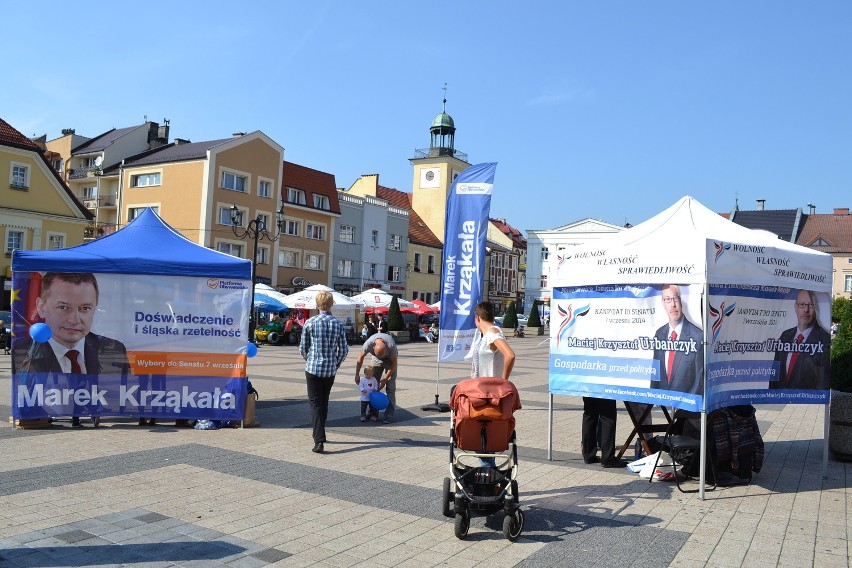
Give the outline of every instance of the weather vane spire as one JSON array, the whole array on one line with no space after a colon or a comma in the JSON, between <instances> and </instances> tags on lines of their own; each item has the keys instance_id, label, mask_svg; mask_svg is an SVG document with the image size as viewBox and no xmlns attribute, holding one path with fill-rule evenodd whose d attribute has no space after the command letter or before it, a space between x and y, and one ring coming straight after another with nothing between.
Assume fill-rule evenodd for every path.
<instances>
[{"instance_id":1,"label":"weather vane spire","mask_svg":"<svg viewBox=\"0 0 852 568\"><path fill-rule=\"evenodd\" d=\"M447 83L445 82L443 89L444 93L443 102L443 111L445 114L446 110L446 106L447 98L446 99L447 91Z\"/></svg>"}]
</instances>

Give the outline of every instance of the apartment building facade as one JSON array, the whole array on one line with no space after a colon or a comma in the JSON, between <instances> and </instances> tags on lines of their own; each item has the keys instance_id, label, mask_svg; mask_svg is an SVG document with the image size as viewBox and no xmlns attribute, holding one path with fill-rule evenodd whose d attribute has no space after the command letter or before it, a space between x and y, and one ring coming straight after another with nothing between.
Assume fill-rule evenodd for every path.
<instances>
[{"instance_id":1,"label":"apartment building facade","mask_svg":"<svg viewBox=\"0 0 852 568\"><path fill-rule=\"evenodd\" d=\"M3 255L0 259L0 280L3 290L0 306L4 309L9 309L11 294L12 254L15 249L40 250L63 248L83 244L85 227L91 222L93 216L74 195L45 157L42 148L4 120L0 119L0 181L0 228L4 241Z\"/></svg>"}]
</instances>

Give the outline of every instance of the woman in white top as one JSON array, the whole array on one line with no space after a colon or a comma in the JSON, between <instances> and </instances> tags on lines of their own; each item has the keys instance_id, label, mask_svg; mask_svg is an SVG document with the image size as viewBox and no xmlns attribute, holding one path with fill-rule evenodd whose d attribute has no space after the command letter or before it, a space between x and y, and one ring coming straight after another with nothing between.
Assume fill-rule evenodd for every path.
<instances>
[{"instance_id":1,"label":"woman in white top","mask_svg":"<svg viewBox=\"0 0 852 568\"><path fill-rule=\"evenodd\" d=\"M477 304L474 311L475 317L475 323L479 332L471 348L472 362L471 377L500 377L508 381L515 360L515 355L505 338L500 328L494 324L494 311L493 306L490 302L484 301Z\"/></svg>"}]
</instances>

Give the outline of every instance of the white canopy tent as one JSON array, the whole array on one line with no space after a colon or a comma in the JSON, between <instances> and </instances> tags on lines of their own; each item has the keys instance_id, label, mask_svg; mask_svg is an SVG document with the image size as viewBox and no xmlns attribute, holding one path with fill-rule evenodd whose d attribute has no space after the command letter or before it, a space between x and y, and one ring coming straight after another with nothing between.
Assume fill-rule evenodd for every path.
<instances>
[{"instance_id":1,"label":"white canopy tent","mask_svg":"<svg viewBox=\"0 0 852 568\"><path fill-rule=\"evenodd\" d=\"M603 334L614 328L622 329L634 324L635 318L616 319L614 308L608 311L589 308L590 301L581 307L587 311L577 315L579 303L557 300L559 290L572 291L608 287L623 291L632 287L652 286L658 289L661 285L672 283L692 287L702 292L684 300L684 312L700 323L704 334L704 368L715 339L707 322L711 286L727 287L722 289L805 289L826 295L831 293L832 256L781 240L766 231L755 231L735 224L686 196L656 216L623 232L565 251L553 260L556 265L552 285L554 294L551 326L550 420L548 433L548 454L552 445L552 394L581 394L573 389L575 375L565 370L565 361L584 350L565 338L598 317ZM586 395L631 400L629 396L613 396L611 384L630 384L609 382L610 388L595 392L589 385L600 379L602 384L607 381L607 372L587 378ZM586 360L615 361L614 351L593 352ZM702 446L705 442L707 397L702 390L704 407L701 408ZM704 492L704 451L701 464L701 498ZM634 350L623 358L639 356ZM737 331L734 323L724 330ZM572 385L564 389L554 385L562 384ZM660 318L660 309L651 318Z\"/></svg>"},{"instance_id":2,"label":"white canopy tent","mask_svg":"<svg viewBox=\"0 0 852 568\"><path fill-rule=\"evenodd\" d=\"M321 291L331 292L334 302L332 309L332 314L346 324L347 320L354 326L356 321L356 313L364 305L360 301L346 296L325 285L318 284L308 287L303 290L283 297L282 301L288 307L294 309L313 310L317 310L316 297Z\"/></svg>"},{"instance_id":3,"label":"white canopy tent","mask_svg":"<svg viewBox=\"0 0 852 568\"><path fill-rule=\"evenodd\" d=\"M366 290L354 296L350 299L362 302L366 307L373 308L389 307L393 298L393 295L381 289L374 288ZM400 308L409 308L416 309L417 305L398 297L398 303Z\"/></svg>"}]
</instances>

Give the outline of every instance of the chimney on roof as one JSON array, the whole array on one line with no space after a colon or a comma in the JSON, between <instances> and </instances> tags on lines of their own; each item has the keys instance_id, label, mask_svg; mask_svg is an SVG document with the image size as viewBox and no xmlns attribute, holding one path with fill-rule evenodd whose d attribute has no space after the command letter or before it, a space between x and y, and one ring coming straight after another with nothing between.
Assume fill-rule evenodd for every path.
<instances>
[{"instance_id":1,"label":"chimney on roof","mask_svg":"<svg viewBox=\"0 0 852 568\"><path fill-rule=\"evenodd\" d=\"M148 122L149 128L147 140L150 149L156 148L168 144L169 128L167 120L162 127L159 123L151 121L152 122Z\"/></svg>"},{"instance_id":2,"label":"chimney on roof","mask_svg":"<svg viewBox=\"0 0 852 568\"><path fill-rule=\"evenodd\" d=\"M765 206L765 199L758 199L756 200L757 204L757 210L762 211L764 210Z\"/></svg>"},{"instance_id":3,"label":"chimney on roof","mask_svg":"<svg viewBox=\"0 0 852 568\"><path fill-rule=\"evenodd\" d=\"M837 215L849 215L849 208L834 208L834 214Z\"/></svg>"},{"instance_id":4,"label":"chimney on roof","mask_svg":"<svg viewBox=\"0 0 852 568\"><path fill-rule=\"evenodd\" d=\"M64 136L69 135L74 135L75 133L75 129L71 128L66 128L61 130L61 134Z\"/></svg>"},{"instance_id":5,"label":"chimney on roof","mask_svg":"<svg viewBox=\"0 0 852 568\"><path fill-rule=\"evenodd\" d=\"M187 144L191 142L190 140L181 138L175 138L174 140L174 144L177 145Z\"/></svg>"},{"instance_id":6,"label":"chimney on roof","mask_svg":"<svg viewBox=\"0 0 852 568\"><path fill-rule=\"evenodd\" d=\"M808 210L808 214L815 214L815 205L811 203L809 203L807 204Z\"/></svg>"}]
</instances>

